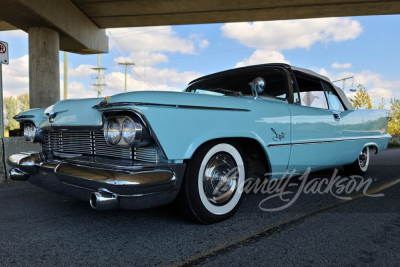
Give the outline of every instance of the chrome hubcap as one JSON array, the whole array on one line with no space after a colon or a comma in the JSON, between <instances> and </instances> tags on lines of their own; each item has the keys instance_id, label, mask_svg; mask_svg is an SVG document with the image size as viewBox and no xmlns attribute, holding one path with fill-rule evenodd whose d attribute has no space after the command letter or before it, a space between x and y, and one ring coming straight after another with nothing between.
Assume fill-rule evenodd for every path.
<instances>
[{"instance_id":1,"label":"chrome hubcap","mask_svg":"<svg viewBox=\"0 0 400 267\"><path fill-rule=\"evenodd\" d=\"M359 159L359 163L361 167L365 167L367 163L368 155L367 148L364 148L360 155L359 156L358 161Z\"/></svg>"},{"instance_id":2,"label":"chrome hubcap","mask_svg":"<svg viewBox=\"0 0 400 267\"><path fill-rule=\"evenodd\" d=\"M234 193L237 187L238 175L238 169L235 161L232 156L227 153L220 152L214 155L208 162L204 172L203 179L203 189L206 196L209 202L215 205L223 205L229 201Z\"/></svg>"}]
</instances>

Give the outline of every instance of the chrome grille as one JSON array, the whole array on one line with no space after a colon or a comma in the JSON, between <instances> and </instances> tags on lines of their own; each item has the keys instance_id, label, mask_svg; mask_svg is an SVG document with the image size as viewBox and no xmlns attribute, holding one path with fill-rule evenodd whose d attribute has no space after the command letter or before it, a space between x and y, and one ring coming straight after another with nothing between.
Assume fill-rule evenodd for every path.
<instances>
[{"instance_id":1,"label":"chrome grille","mask_svg":"<svg viewBox=\"0 0 400 267\"><path fill-rule=\"evenodd\" d=\"M120 146L111 146L106 143L103 132L93 132L93 139L94 149L93 154L98 155L104 156L108 156L122 158L127 158L132 159L132 148L128 148Z\"/></svg>"},{"instance_id":2,"label":"chrome grille","mask_svg":"<svg viewBox=\"0 0 400 267\"><path fill-rule=\"evenodd\" d=\"M44 132L44 141L42 144L42 151L51 151L67 153L72 153L88 155L93 155L113 157L127 159L133 159L146 162L157 163L164 160L158 146L153 146L133 148L118 146L111 146L106 143L103 132L102 131L96 132L59 131L53 131L49 132Z\"/></svg>"},{"instance_id":3,"label":"chrome grille","mask_svg":"<svg viewBox=\"0 0 400 267\"><path fill-rule=\"evenodd\" d=\"M161 153L157 146L152 146L148 147L135 147L134 150L134 159L137 160L149 162L154 162L159 163L157 162L163 161L163 157L161 157Z\"/></svg>"}]
</instances>

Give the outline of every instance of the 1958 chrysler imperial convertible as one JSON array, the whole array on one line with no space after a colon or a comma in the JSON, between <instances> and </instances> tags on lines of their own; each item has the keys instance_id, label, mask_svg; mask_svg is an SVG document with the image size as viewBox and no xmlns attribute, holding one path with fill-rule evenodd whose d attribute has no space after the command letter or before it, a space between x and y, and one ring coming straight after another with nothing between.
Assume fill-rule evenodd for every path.
<instances>
[{"instance_id":1,"label":"1958 chrysler imperial convertible","mask_svg":"<svg viewBox=\"0 0 400 267\"><path fill-rule=\"evenodd\" d=\"M120 208L125 209L140 209L163 205L175 201L190 218L202 223L214 223L228 218L236 212L243 198L243 185L246 178L269 177L279 176L286 171L300 173L311 167L313 171L342 165L348 174L363 175L367 170L372 149L377 153L387 148L388 140L388 110L355 110L341 89L333 85L328 78L307 70L283 64L266 64L229 70L193 80L183 92L140 91L120 94L104 98L62 100L45 109L27 110L14 118L24 126L24 134L27 141L41 143L41 151L23 153L10 156L7 163L12 166L9 178L17 180L26 180L45 189L89 202L94 209L100 210Z\"/></svg>"}]
</instances>

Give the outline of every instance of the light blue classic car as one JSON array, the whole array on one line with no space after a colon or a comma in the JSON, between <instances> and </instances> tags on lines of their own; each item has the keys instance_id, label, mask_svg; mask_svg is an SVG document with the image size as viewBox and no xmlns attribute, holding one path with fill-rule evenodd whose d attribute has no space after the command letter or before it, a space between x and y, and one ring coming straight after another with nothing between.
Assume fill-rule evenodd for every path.
<instances>
[{"instance_id":1,"label":"light blue classic car","mask_svg":"<svg viewBox=\"0 0 400 267\"><path fill-rule=\"evenodd\" d=\"M283 64L265 64L229 70L193 80L183 92L138 91L125 93L103 98L61 100L46 109L32 109L14 117L23 125L26 141L41 143L41 152L27 152L10 156L7 163L12 166L10 178L16 180L25 180L51 191L88 201L95 210L116 209L140 209L163 205L175 201L190 218L202 223L214 223L228 218L236 212L243 198L243 184L247 178L263 178L282 177L283 173L291 172L302 173L310 167L313 171L343 165L346 173L361 175L367 171L372 148L377 154L388 147L388 110L355 110L341 90L333 85L328 78L307 70Z\"/></svg>"}]
</instances>

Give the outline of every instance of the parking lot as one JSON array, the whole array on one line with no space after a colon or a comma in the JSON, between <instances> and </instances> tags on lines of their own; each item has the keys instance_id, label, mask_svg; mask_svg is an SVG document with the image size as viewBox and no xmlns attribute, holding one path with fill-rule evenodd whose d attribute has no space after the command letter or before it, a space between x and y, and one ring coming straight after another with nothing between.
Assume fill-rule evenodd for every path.
<instances>
[{"instance_id":1,"label":"parking lot","mask_svg":"<svg viewBox=\"0 0 400 267\"><path fill-rule=\"evenodd\" d=\"M370 194L384 193L384 197L368 197L358 192L352 200L341 200L329 194L302 194L292 206L281 211L267 212L260 209L258 204L268 196L261 193L247 195L237 214L229 220L213 225L200 225L187 220L176 211L173 205L140 211L130 211L120 210L99 212L90 208L89 203L81 202L49 192L26 183L13 182L0 184L0 266L47 266L84 265L89 266L110 265L140 266L151 265L195 265L214 266L223 264L227 266L286 266L290 265L311 266L333 265L340 266L363 266L367 264L383 266L399 266L400 208L400 149L388 149L377 155L372 155L370 169L364 178L372 178L373 182L369 189ZM312 174L312 177L331 177L333 170L327 170ZM339 174L344 175L340 167Z\"/></svg>"}]
</instances>

